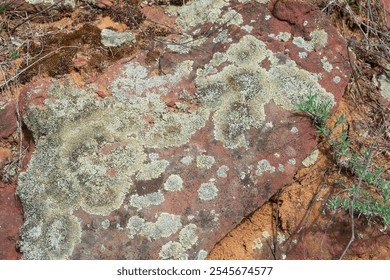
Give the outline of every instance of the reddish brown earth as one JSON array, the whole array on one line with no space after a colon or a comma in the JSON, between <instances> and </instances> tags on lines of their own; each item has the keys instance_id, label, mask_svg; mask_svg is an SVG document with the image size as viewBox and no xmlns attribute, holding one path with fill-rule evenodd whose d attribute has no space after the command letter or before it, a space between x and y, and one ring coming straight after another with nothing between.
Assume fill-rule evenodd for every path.
<instances>
[{"instance_id":1,"label":"reddish brown earth","mask_svg":"<svg viewBox=\"0 0 390 280\"><path fill-rule=\"evenodd\" d=\"M278 126L257 140L258 130L249 130L247 135L252 149L256 147L256 155L251 151L239 150L240 164L234 151L229 154L221 143L213 142L212 125L211 120L191 138L190 143L184 147L165 149L153 148L149 152L157 153L161 159L177 162L189 151L193 157L205 153L217 159L210 169L197 171L183 166L170 167L162 177L136 185L136 194L142 196L158 190L170 174L178 174L192 186L200 185L217 171L217 164L231 167L227 177L220 182L223 191L216 202L203 204L187 198L198 196L197 188L189 188L180 194L175 192L166 193L164 205L138 211L129 211L122 207L106 216L92 215L81 208L73 213L81 222L82 233L81 242L75 249L72 258L104 258L108 259L125 258L158 258L159 250L170 239L163 239L150 242L145 237L137 236L130 245L126 232L114 230L118 227L126 228L129 217L135 213L140 213L145 220L155 221L154 214L164 212L197 217L193 223L197 225L199 240L188 252L190 258L195 258L199 250L211 251L215 243L225 236L208 255L209 259L337 259L343 251L350 238L350 222L347 214L340 212L333 214L325 207L326 200L335 190L325 185L339 176L325 150L320 150L319 160L313 167L297 169L299 164L315 145L315 134L309 119L301 115L297 116L270 103L265 106L267 122L278 123L281 118L289 118L288 123ZM130 22L125 19L119 8L112 7L110 0L103 10L66 10L65 17L57 17L54 23L36 22L37 26L71 28L68 32L57 31L56 35L43 36L46 48L35 64L20 76L21 82L38 81L25 87L20 98L20 111L25 118L28 114L30 104L39 105L41 110L47 109L42 103L47 98L50 82L45 79L45 88L37 90L36 85L42 83L41 77L55 77L59 79L67 74L81 87L93 85L95 93L102 98L111 98L112 92L108 87L117 77L126 76L125 70L126 66L138 64L145 66L150 71L146 79L156 76L173 74L173 65L190 58L194 59L195 69L201 67L210 60L214 52L226 50L232 43L213 44L212 40L216 34L212 34L200 53L195 49L187 55L178 55L150 38L156 36L174 41L179 37L169 31L174 23L172 19L164 16L164 26L156 24L163 16L159 6L146 6L140 10L133 6L125 6L136 15ZM249 32L260 38L266 38L269 33L288 32L308 39L312 30L323 28L331 33L336 31L327 20L310 25L319 15L318 9L304 3L295 4L290 2L273 1L269 6L272 16L269 26L265 20ZM294 59L301 68L314 72L322 72L324 78L319 82L327 91L332 92L339 102L347 81L343 76L340 85L332 81L334 77L322 69L321 55L325 54L331 63L343 61L339 66L344 74L349 72L343 51L344 45L338 35L331 35L328 39L331 47L324 49L317 45L304 63L299 56L300 49L290 41L265 40L268 49L280 52L280 59ZM2 184L0 190L0 204L8 206L0 213L1 228L0 258L13 259L21 257L16 245L19 230L22 224L21 206L15 195L16 182L11 180L10 184ZM359 238L348 251L347 258L360 259L389 259L389 236L375 220L368 225L364 218L355 223ZM16 109L14 101L0 112L1 118L10 120L6 126L0 124L0 133L4 131L1 144L8 150L0 150L0 165L9 165L17 156ZM283 174L256 177L253 170L240 179L239 171L266 158L273 166L279 162L269 156L281 152L280 162L294 157L296 165L286 165ZM123 47L105 48L100 41L100 29L109 26L121 32L128 28L137 34L137 44ZM194 95L194 73L166 87L170 93L162 98L170 112L181 112L174 104L180 100L176 90L184 88ZM364 119L364 114L353 111L354 99L348 96L341 101L340 111L350 111L349 120ZM35 147L31 137L25 132L24 140L29 143L22 167L24 171ZM241 3L237 7L243 14L244 24L249 24L254 15ZM247 34L234 25L227 27L233 38L239 38ZM102 155L106 154L128 143L117 142L102 148ZM114 249L119 244L130 248L127 255L120 254ZM36 56L42 48L39 42L34 42L30 51ZM153 126L155 116L146 114L143 119L147 125ZM186 101L191 113L199 109L197 102ZM249 186L249 191L243 191L225 186L244 186ZM107 170L109 178L118 175L114 167ZM290 131L294 125L298 130L298 135L292 136ZM382 156L377 164L386 164L386 156ZM107 229L101 226L106 219L110 221ZM255 15L257 20L264 20L264 14ZM270 62L265 61L262 66L269 70ZM136 92L127 89L126 95L133 96ZM9 100L18 93L6 93ZM206 213L204 209L214 209L214 214ZM178 240L178 233L174 233L171 240ZM13 148L15 155L11 158L9 151ZM301 26L306 19L310 26ZM249 218L240 223L241 219L250 214ZM129 194L123 204L129 204ZM289 186L293 176L296 182ZM251 214L257 208L265 202L260 209ZM284 49L289 49L288 53L282 54ZM79 46L72 49L66 46ZM288 186L279 192L282 186ZM104 243L104 249L98 243ZM209 26L202 27L207 31Z\"/></svg>"}]
</instances>

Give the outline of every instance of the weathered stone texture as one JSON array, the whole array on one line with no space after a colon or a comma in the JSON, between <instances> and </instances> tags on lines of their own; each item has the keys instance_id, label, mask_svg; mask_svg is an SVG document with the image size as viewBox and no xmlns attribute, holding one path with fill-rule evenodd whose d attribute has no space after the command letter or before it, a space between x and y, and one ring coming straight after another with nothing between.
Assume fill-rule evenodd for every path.
<instances>
[{"instance_id":1,"label":"weathered stone texture","mask_svg":"<svg viewBox=\"0 0 390 280\"><path fill-rule=\"evenodd\" d=\"M25 222L21 230L21 249L26 259L203 259L220 239L284 185L289 183L302 160L308 156L315 145L315 131L309 119L294 112L296 104L309 93L319 94L320 100L338 104L349 76L345 59L345 44L334 28L312 6L294 1L213 1L199 0L183 6L157 7L144 7L144 14L155 20L165 13L183 35L168 36L165 44L156 44L155 50L162 55L155 61L148 60L148 51L140 51L134 58L115 65L88 87L81 89L70 83L46 80L31 84L23 90L20 110L25 123L32 132L36 146L26 171L19 176L18 192L25 210Z\"/></svg>"}]
</instances>

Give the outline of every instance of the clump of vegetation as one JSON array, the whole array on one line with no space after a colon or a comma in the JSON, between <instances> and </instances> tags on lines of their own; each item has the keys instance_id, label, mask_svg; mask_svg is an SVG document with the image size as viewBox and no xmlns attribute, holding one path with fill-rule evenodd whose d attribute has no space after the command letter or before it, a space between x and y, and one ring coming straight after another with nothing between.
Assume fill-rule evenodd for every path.
<instances>
[{"instance_id":1,"label":"clump of vegetation","mask_svg":"<svg viewBox=\"0 0 390 280\"><path fill-rule=\"evenodd\" d=\"M4 13L6 11L8 3L7 1L3 1L1 2L0 3L0 14Z\"/></svg>"},{"instance_id":2,"label":"clump of vegetation","mask_svg":"<svg viewBox=\"0 0 390 280\"><path fill-rule=\"evenodd\" d=\"M332 125L327 125L330 115L330 104L319 100L318 95L307 94L305 100L296 105L298 112L304 113L311 117L323 142L332 154L332 156L340 171L347 172L353 176L353 183L346 183L340 179L335 182L338 186L342 186L342 190L328 200L327 205L330 210L334 212L338 209L343 209L349 213L352 221L352 237L346 249L341 257L342 258L355 237L354 230L354 219L363 216L369 220L377 218L385 228L390 226L390 182L383 177L384 167L374 169L372 163L374 142L370 148L359 151L355 151L352 147L347 124L344 113L336 117L336 122ZM379 130L383 131L385 127L385 122ZM378 135L383 134L380 131Z\"/></svg>"},{"instance_id":3,"label":"clump of vegetation","mask_svg":"<svg viewBox=\"0 0 390 280\"><path fill-rule=\"evenodd\" d=\"M382 177L384 167L374 170L371 166L372 152L369 148L361 152L355 151L350 147L351 140L348 133L345 117L343 113L336 117L336 122L330 127L327 126L327 122L330 117L330 103L319 101L318 95L308 94L305 100L297 105L298 112L303 112L310 116L313 120L320 135L325 143L330 147L335 163L339 166L340 170L344 170L351 173L356 180L356 184L350 185L346 185L338 180L338 184L344 187L345 191L338 194L329 200L328 205L330 209L334 211L339 208L352 212L356 212L369 218L374 217L381 217L384 226L390 226L390 182ZM342 194L347 192L347 196Z\"/></svg>"}]
</instances>

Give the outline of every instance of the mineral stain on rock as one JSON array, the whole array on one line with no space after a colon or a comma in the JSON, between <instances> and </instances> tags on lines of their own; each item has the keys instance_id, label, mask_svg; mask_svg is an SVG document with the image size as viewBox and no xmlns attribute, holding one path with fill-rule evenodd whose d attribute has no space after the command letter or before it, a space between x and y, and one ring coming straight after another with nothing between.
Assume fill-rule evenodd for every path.
<instances>
[{"instance_id":1,"label":"mineral stain on rock","mask_svg":"<svg viewBox=\"0 0 390 280\"><path fill-rule=\"evenodd\" d=\"M25 124L33 134L36 147L26 171L19 176L17 192L22 201L25 213L25 222L20 232L22 239L20 246L24 259L108 259L112 257L134 259L203 259L219 240L281 187L290 182L300 162L310 153L315 144L314 131L308 119L294 113L295 105L309 93L317 94L322 102L329 101L335 106L340 98L349 73L341 57L346 47L335 31L316 11L295 15L294 19L316 23L300 30L272 15L283 5L274 1L221 1L201 0L178 6L159 7L160 11L176 19L176 27L184 33L176 45L162 45L164 56L162 60L146 64L147 52L139 51L134 59L115 65L88 87L80 88L71 83L43 80L28 85L23 91L20 109ZM96 92L104 87L112 96L101 99ZM182 42L198 33L200 37L188 45ZM311 60L302 61L299 54L306 51ZM337 86L332 82L336 74L341 78ZM338 69L328 66L338 62ZM273 32L281 36L268 37ZM206 7L211 13L203 13Z\"/></svg>"}]
</instances>

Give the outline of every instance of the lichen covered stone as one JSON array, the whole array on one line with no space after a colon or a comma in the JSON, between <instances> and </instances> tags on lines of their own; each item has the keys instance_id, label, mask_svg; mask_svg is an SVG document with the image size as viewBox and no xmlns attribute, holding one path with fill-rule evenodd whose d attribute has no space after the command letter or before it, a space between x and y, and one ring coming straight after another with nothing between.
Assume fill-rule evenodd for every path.
<instances>
[{"instance_id":1,"label":"lichen covered stone","mask_svg":"<svg viewBox=\"0 0 390 280\"><path fill-rule=\"evenodd\" d=\"M182 35L172 37L178 42L155 44L161 55L159 61L151 62L147 50L139 50L133 58L114 65L88 85L81 88L69 82L42 80L28 85L22 92L19 108L26 126L33 134L28 163L19 177L17 193L23 203L25 222L21 230L21 250L25 259L204 259L217 242L279 189L291 181L299 165L315 146L315 131L309 118L295 113L297 102L303 101L308 93L318 95L320 101L337 105L348 79L349 71L344 59L345 43L330 24L314 9L299 9L301 2L265 1L222 1L200 0L177 6L144 7L144 11L151 21L160 15L170 18Z\"/></svg>"}]
</instances>

